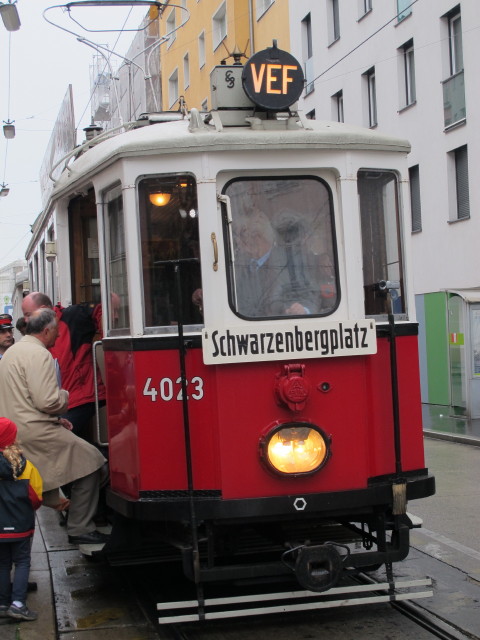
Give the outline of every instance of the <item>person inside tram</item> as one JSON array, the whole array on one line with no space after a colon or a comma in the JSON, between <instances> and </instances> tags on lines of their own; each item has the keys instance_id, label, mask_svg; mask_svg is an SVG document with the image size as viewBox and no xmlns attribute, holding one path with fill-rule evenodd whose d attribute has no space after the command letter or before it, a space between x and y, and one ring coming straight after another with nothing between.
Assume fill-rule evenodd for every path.
<instances>
[{"instance_id":1,"label":"person inside tram","mask_svg":"<svg viewBox=\"0 0 480 640\"><path fill-rule=\"evenodd\" d=\"M237 231L236 238L238 254L235 258L236 299L238 313L249 317L299 316L318 312L314 293L303 258L296 249L298 235L301 231L297 223L291 219L280 220L274 230L267 216L262 211L256 211L253 215L248 217Z\"/></svg>"}]
</instances>

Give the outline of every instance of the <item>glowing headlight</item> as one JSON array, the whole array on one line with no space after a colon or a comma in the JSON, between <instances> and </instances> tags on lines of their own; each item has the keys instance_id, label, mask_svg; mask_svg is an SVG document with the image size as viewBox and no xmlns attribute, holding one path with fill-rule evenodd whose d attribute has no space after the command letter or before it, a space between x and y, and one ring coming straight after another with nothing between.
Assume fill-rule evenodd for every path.
<instances>
[{"instance_id":1,"label":"glowing headlight","mask_svg":"<svg viewBox=\"0 0 480 640\"><path fill-rule=\"evenodd\" d=\"M308 423L291 423L276 428L266 436L262 443L263 455L271 469L282 474L307 474L315 472L325 464L330 454L329 440L325 434L317 427Z\"/></svg>"}]
</instances>

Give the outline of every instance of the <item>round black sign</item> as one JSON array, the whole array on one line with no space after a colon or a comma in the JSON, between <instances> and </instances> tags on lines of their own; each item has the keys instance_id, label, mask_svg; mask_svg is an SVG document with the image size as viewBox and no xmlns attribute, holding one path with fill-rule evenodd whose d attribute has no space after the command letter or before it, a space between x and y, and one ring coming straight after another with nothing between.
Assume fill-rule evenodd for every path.
<instances>
[{"instance_id":1,"label":"round black sign","mask_svg":"<svg viewBox=\"0 0 480 640\"><path fill-rule=\"evenodd\" d=\"M284 110L298 100L304 88L304 76L301 64L289 53L279 49L275 45L253 55L245 64L242 75L242 82L244 90L248 97L257 105L268 110L277 111Z\"/></svg>"}]
</instances>

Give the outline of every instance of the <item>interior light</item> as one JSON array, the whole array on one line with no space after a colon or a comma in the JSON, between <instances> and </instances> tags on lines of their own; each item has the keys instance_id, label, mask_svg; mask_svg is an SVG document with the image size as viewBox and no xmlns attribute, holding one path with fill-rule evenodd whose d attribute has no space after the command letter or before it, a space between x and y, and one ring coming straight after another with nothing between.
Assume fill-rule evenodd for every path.
<instances>
[{"instance_id":1,"label":"interior light","mask_svg":"<svg viewBox=\"0 0 480 640\"><path fill-rule=\"evenodd\" d=\"M9 193L10 189L9 188L6 184L2 184L1 186L0 184L0 197L6 197Z\"/></svg>"},{"instance_id":2,"label":"interior light","mask_svg":"<svg viewBox=\"0 0 480 640\"><path fill-rule=\"evenodd\" d=\"M189 215L191 218L195 218L197 215L197 213L195 209L193 208L189 211Z\"/></svg>"},{"instance_id":3,"label":"interior light","mask_svg":"<svg viewBox=\"0 0 480 640\"><path fill-rule=\"evenodd\" d=\"M313 473L321 468L327 461L330 455L330 439L316 426L309 423L290 423L273 429L262 441L262 454L269 468L280 474L296 475Z\"/></svg>"},{"instance_id":4,"label":"interior light","mask_svg":"<svg viewBox=\"0 0 480 640\"><path fill-rule=\"evenodd\" d=\"M171 198L171 193L165 192L157 192L155 193L150 193L149 198L150 202L155 206L161 207L166 205L170 202Z\"/></svg>"}]
</instances>

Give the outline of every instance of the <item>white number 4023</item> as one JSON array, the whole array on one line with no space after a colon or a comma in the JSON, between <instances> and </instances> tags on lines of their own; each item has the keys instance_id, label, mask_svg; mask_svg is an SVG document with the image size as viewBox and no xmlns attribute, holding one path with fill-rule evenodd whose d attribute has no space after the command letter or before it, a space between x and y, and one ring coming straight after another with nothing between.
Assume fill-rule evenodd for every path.
<instances>
[{"instance_id":1,"label":"white number 4023","mask_svg":"<svg viewBox=\"0 0 480 640\"><path fill-rule=\"evenodd\" d=\"M180 376L174 381L171 379L166 377L161 379L158 385L158 389L154 386L152 386L152 378L148 377L146 380L143 391L143 396L150 396L152 402L156 401L159 394L162 401L170 401L175 398L180 401L183 399L181 380ZM187 379L186 384L192 386L188 387L194 390L187 395L187 399L200 400L202 399L204 394L203 387L203 379L199 377L195 377L189 382Z\"/></svg>"}]
</instances>

